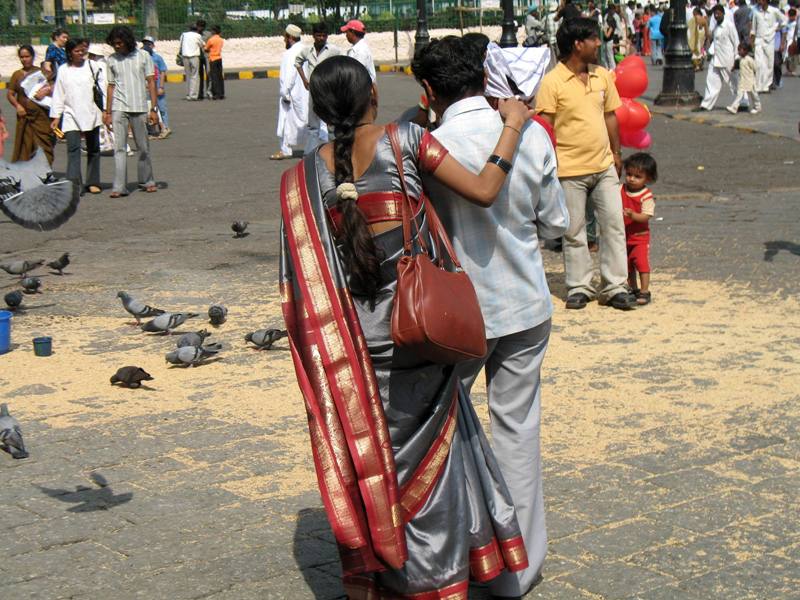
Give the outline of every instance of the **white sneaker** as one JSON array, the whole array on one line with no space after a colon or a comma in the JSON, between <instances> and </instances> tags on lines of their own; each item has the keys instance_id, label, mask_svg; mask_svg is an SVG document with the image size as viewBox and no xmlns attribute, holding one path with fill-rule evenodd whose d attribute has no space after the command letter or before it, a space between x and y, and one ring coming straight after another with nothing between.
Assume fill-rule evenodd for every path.
<instances>
[{"instance_id":1,"label":"white sneaker","mask_svg":"<svg viewBox=\"0 0 800 600\"><path fill-rule=\"evenodd\" d=\"M733 114L737 114L738 110L738 109L732 106L727 106L726 109L729 113Z\"/></svg>"},{"instance_id":2,"label":"white sneaker","mask_svg":"<svg viewBox=\"0 0 800 600\"><path fill-rule=\"evenodd\" d=\"M760 109L756 108L754 108L750 110L750 114L758 114L760 111Z\"/></svg>"}]
</instances>

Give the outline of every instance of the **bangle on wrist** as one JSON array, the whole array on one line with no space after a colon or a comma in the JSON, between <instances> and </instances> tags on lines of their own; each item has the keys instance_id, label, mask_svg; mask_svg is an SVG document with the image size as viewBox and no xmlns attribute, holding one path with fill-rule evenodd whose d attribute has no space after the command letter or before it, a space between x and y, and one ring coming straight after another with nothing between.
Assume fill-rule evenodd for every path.
<instances>
[{"instance_id":1,"label":"bangle on wrist","mask_svg":"<svg viewBox=\"0 0 800 600\"><path fill-rule=\"evenodd\" d=\"M503 127L506 128L512 129L512 130L517 132L520 136L521 134L521 129L517 128L514 127L510 125L504 124Z\"/></svg>"},{"instance_id":2,"label":"bangle on wrist","mask_svg":"<svg viewBox=\"0 0 800 600\"><path fill-rule=\"evenodd\" d=\"M511 171L512 165L510 162L495 154L493 154L487 159L487 163L495 164L497 166L507 174Z\"/></svg>"}]
</instances>

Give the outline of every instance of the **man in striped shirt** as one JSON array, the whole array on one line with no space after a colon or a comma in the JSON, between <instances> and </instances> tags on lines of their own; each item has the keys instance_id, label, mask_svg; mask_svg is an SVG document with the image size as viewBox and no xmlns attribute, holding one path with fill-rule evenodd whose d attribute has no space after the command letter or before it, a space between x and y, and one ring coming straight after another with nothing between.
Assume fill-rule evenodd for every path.
<instances>
[{"instance_id":1,"label":"man in striped shirt","mask_svg":"<svg viewBox=\"0 0 800 600\"><path fill-rule=\"evenodd\" d=\"M147 130L147 121L155 125L158 121L158 106L153 63L149 54L137 48L132 31L127 26L115 26L105 41L116 50L108 59L108 80L107 103L103 118L104 124L115 132L115 176L110 197L117 198L127 195L127 157L126 148L127 130L130 125L138 151L138 184L150 194L157 191L152 168ZM148 108L148 95L151 104Z\"/></svg>"}]
</instances>

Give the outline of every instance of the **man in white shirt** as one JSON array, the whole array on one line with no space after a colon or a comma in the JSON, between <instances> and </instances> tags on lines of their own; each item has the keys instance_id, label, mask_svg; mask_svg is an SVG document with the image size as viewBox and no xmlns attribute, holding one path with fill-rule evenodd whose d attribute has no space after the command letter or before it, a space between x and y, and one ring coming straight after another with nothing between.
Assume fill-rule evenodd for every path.
<instances>
[{"instance_id":1,"label":"man in white shirt","mask_svg":"<svg viewBox=\"0 0 800 600\"><path fill-rule=\"evenodd\" d=\"M720 5L716 5L711 12L715 26L712 32L712 42L709 51L714 53L706 80L706 86L703 100L700 106L701 110L709 111L713 109L718 99L723 83L726 85L732 95L736 95L732 78L732 72L737 55L739 39L733 18L726 18L724 8Z\"/></svg>"},{"instance_id":2,"label":"man in white shirt","mask_svg":"<svg viewBox=\"0 0 800 600\"><path fill-rule=\"evenodd\" d=\"M570 220L556 170L556 156L548 135L539 123L529 122L522 130L513 165L499 165L511 172L491 208L476 207L431 178L424 183L478 296L486 327L488 353L484 358L458 365L465 386L469 389L480 371L485 368L489 405L493 449L517 511L517 518L529 560L529 568L513 573L505 571L490 583L490 593L496 597L522 597L537 582L547 549L540 455L540 370L550 335L552 306L539 246L539 239L556 239L565 233ZM461 38L450 36L432 42L414 58L412 69L425 90L431 107L443 117L433 134L463 166L477 173L483 168L504 126L501 118L484 97L484 66L478 48Z\"/></svg>"},{"instance_id":3,"label":"man in white shirt","mask_svg":"<svg viewBox=\"0 0 800 600\"><path fill-rule=\"evenodd\" d=\"M364 24L359 20L349 20L347 24L341 27L341 30L346 36L347 41L353 46L347 52L347 56L351 56L360 62L368 71L373 82L377 79L371 51L365 39L366 29Z\"/></svg>"},{"instance_id":4,"label":"man in white shirt","mask_svg":"<svg viewBox=\"0 0 800 600\"><path fill-rule=\"evenodd\" d=\"M754 46L754 56L756 63L756 93L769 93L773 82L774 57L775 49L775 34L784 28L786 20L782 12L774 6L770 6L768 0L758 0L758 5L752 12L751 42Z\"/></svg>"},{"instance_id":5,"label":"man in white shirt","mask_svg":"<svg viewBox=\"0 0 800 600\"><path fill-rule=\"evenodd\" d=\"M303 48L300 40L302 31L297 25L289 24L285 30L284 36L286 51L282 59L280 67L279 104L277 134L281 141L280 151L270 156L271 161L292 158L293 151L292 146L304 143L305 139L308 114L308 92L295 66L297 56Z\"/></svg>"},{"instance_id":6,"label":"man in white shirt","mask_svg":"<svg viewBox=\"0 0 800 600\"><path fill-rule=\"evenodd\" d=\"M180 52L182 57L187 85L187 93L186 100L194 101L198 100L199 90L199 72L201 56L204 46L202 36L198 33L196 24L192 24L189 31L184 32L180 38Z\"/></svg>"}]
</instances>

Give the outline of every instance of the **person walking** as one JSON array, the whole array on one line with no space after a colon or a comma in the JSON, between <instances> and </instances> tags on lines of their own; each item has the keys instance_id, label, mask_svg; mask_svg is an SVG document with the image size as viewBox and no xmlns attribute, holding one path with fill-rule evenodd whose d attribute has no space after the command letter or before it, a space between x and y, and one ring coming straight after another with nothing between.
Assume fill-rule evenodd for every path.
<instances>
[{"instance_id":1,"label":"person walking","mask_svg":"<svg viewBox=\"0 0 800 600\"><path fill-rule=\"evenodd\" d=\"M664 36L662 32L662 21L664 14L660 8L656 8L652 17L648 20L649 36L651 47L651 65L663 65L663 56Z\"/></svg>"},{"instance_id":2,"label":"person walking","mask_svg":"<svg viewBox=\"0 0 800 600\"><path fill-rule=\"evenodd\" d=\"M51 126L54 130L60 126L65 135L67 143L67 161L66 178L74 182L81 190L96 194L100 194L100 128L102 124L102 108L97 106L94 100L94 89L100 91L107 83L103 72L96 63L86 58L89 45L87 39L69 39L65 48L69 60L58 71L50 112ZM81 177L81 138L85 139L87 158L86 180Z\"/></svg>"},{"instance_id":3,"label":"person walking","mask_svg":"<svg viewBox=\"0 0 800 600\"><path fill-rule=\"evenodd\" d=\"M70 37L68 32L62 28L56 28L51 35L51 42L46 50L44 70L50 71L54 74L57 72L58 68L67 62L67 55L65 50L66 44Z\"/></svg>"},{"instance_id":4,"label":"person walking","mask_svg":"<svg viewBox=\"0 0 800 600\"><path fill-rule=\"evenodd\" d=\"M152 59L146 51L138 49L132 32L127 26L116 26L109 32L106 42L116 50L107 60L108 78L107 106L102 121L115 132L115 175L110 197L115 198L128 195L127 186L127 171L126 132L130 126L138 153L138 182L146 192L153 193L157 191L153 173L147 129L147 123L156 124L158 120L158 104ZM152 106L148 110L148 96Z\"/></svg>"},{"instance_id":5,"label":"person walking","mask_svg":"<svg viewBox=\"0 0 800 600\"><path fill-rule=\"evenodd\" d=\"M347 41L352 45L347 51L347 55L359 61L368 71L373 82L376 80L376 75L373 57L370 48L365 39L366 32L366 28L363 22L354 18L341 27L340 31L345 33Z\"/></svg>"},{"instance_id":6,"label":"person walking","mask_svg":"<svg viewBox=\"0 0 800 600\"><path fill-rule=\"evenodd\" d=\"M154 67L154 81L156 86L157 96L157 104L163 126L157 139L164 139L171 135L171 130L169 124L169 118L166 91L167 66L165 61L161 55L155 51L155 41L153 37L149 36L145 36L142 41L143 48L151 57Z\"/></svg>"},{"instance_id":7,"label":"person walking","mask_svg":"<svg viewBox=\"0 0 800 600\"><path fill-rule=\"evenodd\" d=\"M312 26L313 43L311 46L301 45L295 59L295 67L304 87L308 90L309 86L309 79L318 65L330 57L340 55L341 51L337 46L328 44L328 29L323 21ZM320 144L328 141L328 134L326 125L320 120L313 108L309 104L307 112L307 132L304 153L308 154L314 151Z\"/></svg>"},{"instance_id":8,"label":"person walking","mask_svg":"<svg viewBox=\"0 0 800 600\"><path fill-rule=\"evenodd\" d=\"M523 125L510 172L494 203L488 209L468 202L456 192L427 176L422 179L463 267L474 285L484 318L488 351L485 357L463 363L457 367L468 395L480 371L485 371L493 449L517 511L517 517L528 556L529 567L515 573L505 572L492 581L488 590L493 596L518 597L525 595L539 578L547 548L540 454L541 369L551 329L552 306L540 249L540 240L561 238L569 225L569 216L556 171L556 155L545 128L532 120ZM481 171L505 123L484 96L484 65L479 51L461 38L450 36L432 42L417 54L411 66L440 122L432 134L455 159L473 172Z\"/></svg>"},{"instance_id":9,"label":"person walking","mask_svg":"<svg viewBox=\"0 0 800 600\"><path fill-rule=\"evenodd\" d=\"M734 21L740 41L750 44L750 37L752 22L752 12L751 8L748 4L747 0L737 0L738 6L733 15Z\"/></svg>"},{"instance_id":10,"label":"person walking","mask_svg":"<svg viewBox=\"0 0 800 600\"><path fill-rule=\"evenodd\" d=\"M222 57L222 52L224 40L221 36L221 29L219 25L215 25L211 27L212 34L205 45L205 50L208 56L209 66L210 91L209 98L216 100L224 100L225 96L224 75Z\"/></svg>"},{"instance_id":11,"label":"person walking","mask_svg":"<svg viewBox=\"0 0 800 600\"><path fill-rule=\"evenodd\" d=\"M13 162L30 160L39 147L44 151L51 165L54 157L53 151L54 139L50 126L47 104L42 100L51 94L51 87L34 63L35 56L34 49L29 45L21 45L17 52L22 67L12 74L7 91L7 99L14 108L17 116L14 144L11 160ZM37 85L38 89L30 98L23 84L27 77L33 75L40 80Z\"/></svg>"},{"instance_id":12,"label":"person walking","mask_svg":"<svg viewBox=\"0 0 800 600\"><path fill-rule=\"evenodd\" d=\"M754 48L754 56L756 64L756 93L770 93L773 82L776 35L785 25L785 17L780 10L769 4L768 0L757 0L757 7L753 10L750 41Z\"/></svg>"},{"instance_id":13,"label":"person walking","mask_svg":"<svg viewBox=\"0 0 800 600\"><path fill-rule=\"evenodd\" d=\"M417 352L392 342L391 314L397 282L397 263L404 253L402 219L397 210L398 197L418 205L417 214L428 223L431 216L420 178L426 172L470 201L489 207L506 181L506 163L512 160L522 126L531 118L527 106L515 99L500 104L507 127L501 129L492 152L498 162L484 162L479 176L459 164L425 129L410 123L384 126L375 123L379 101L369 71L354 58L334 56L318 65L310 79L310 96L322 119L334 127L337 137L284 173L281 182L281 288L284 292L283 310L297 376L308 414L312 450L323 502L341 554L344 591L351 598L466 598L470 578L487 582L505 570L518 571L527 568L528 559L512 501L471 402L454 368L425 360ZM415 245L433 244L430 234L413 230L408 239Z\"/></svg>"},{"instance_id":14,"label":"person walking","mask_svg":"<svg viewBox=\"0 0 800 600\"><path fill-rule=\"evenodd\" d=\"M188 31L181 34L180 41L180 52L182 57L187 87L187 95L185 99L191 101L195 101L199 100L200 78L199 68L204 46L202 38L197 29L197 25L193 23Z\"/></svg>"},{"instance_id":15,"label":"person walking","mask_svg":"<svg viewBox=\"0 0 800 600\"><path fill-rule=\"evenodd\" d=\"M554 126L557 141L558 175L564 190L571 224L564 235L563 252L568 293L566 308L582 310L592 298L618 309L626 310L635 307L635 298L626 291L627 265L624 226L619 192L621 164L619 133L615 110L622 104L611 73L596 64L600 40L596 23L590 19L580 18L567 21L559 29L557 38L561 62L543 78L536 96L536 111ZM601 285L598 290L592 282L594 269L586 238L586 203L591 199L602 238L599 249Z\"/></svg>"},{"instance_id":16,"label":"person walking","mask_svg":"<svg viewBox=\"0 0 800 600\"><path fill-rule=\"evenodd\" d=\"M308 92L299 74L303 71L295 66L299 53L304 49L300 41L302 32L298 25L290 24L285 28L284 37L286 51L282 58L280 67L277 135L281 140L280 150L270 156L270 160L279 160L292 158L293 154L292 146L305 143L306 125L309 119Z\"/></svg>"},{"instance_id":17,"label":"person walking","mask_svg":"<svg viewBox=\"0 0 800 600\"><path fill-rule=\"evenodd\" d=\"M732 19L726 18L724 8L720 5L716 5L711 12L716 25L711 33L713 53L707 75L704 96L700 106L697 110L709 111L713 109L718 99L723 84L728 88L732 96L736 95L732 73L738 50L739 40L735 25Z\"/></svg>"}]
</instances>

